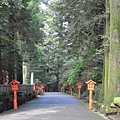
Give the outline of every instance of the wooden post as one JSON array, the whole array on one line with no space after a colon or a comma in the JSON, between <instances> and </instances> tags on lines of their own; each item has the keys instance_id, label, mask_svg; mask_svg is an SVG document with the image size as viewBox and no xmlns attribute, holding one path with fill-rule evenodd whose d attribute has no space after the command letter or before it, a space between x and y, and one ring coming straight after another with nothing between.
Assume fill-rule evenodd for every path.
<instances>
[{"instance_id":1,"label":"wooden post","mask_svg":"<svg viewBox=\"0 0 120 120\"><path fill-rule=\"evenodd\" d=\"M93 108L92 95L92 90L89 90L89 109L92 110Z\"/></svg>"},{"instance_id":2,"label":"wooden post","mask_svg":"<svg viewBox=\"0 0 120 120\"><path fill-rule=\"evenodd\" d=\"M89 92L89 105L88 106L91 111L93 108L92 93L92 92L94 89L94 84L95 84L97 83L91 80L90 79L87 83L86 81Z\"/></svg>"},{"instance_id":3,"label":"wooden post","mask_svg":"<svg viewBox=\"0 0 120 120\"><path fill-rule=\"evenodd\" d=\"M14 109L15 109L19 108L17 106L17 91L14 91L14 101L13 99L14 103Z\"/></svg>"},{"instance_id":4,"label":"wooden post","mask_svg":"<svg viewBox=\"0 0 120 120\"><path fill-rule=\"evenodd\" d=\"M61 88L61 90L64 94L65 92L65 87L66 87L64 83Z\"/></svg>"},{"instance_id":5,"label":"wooden post","mask_svg":"<svg viewBox=\"0 0 120 120\"><path fill-rule=\"evenodd\" d=\"M40 84L40 87L42 91L42 96L44 94L44 90L45 86L44 84Z\"/></svg>"},{"instance_id":6,"label":"wooden post","mask_svg":"<svg viewBox=\"0 0 120 120\"><path fill-rule=\"evenodd\" d=\"M12 87L12 91L14 92L14 98L13 103L15 111L18 107L17 102L17 96L18 86L19 82L15 80L13 80L9 83Z\"/></svg>"},{"instance_id":7,"label":"wooden post","mask_svg":"<svg viewBox=\"0 0 120 120\"><path fill-rule=\"evenodd\" d=\"M80 91L82 87L82 83L79 82L75 85L77 85L78 91L78 99L80 99Z\"/></svg>"},{"instance_id":8,"label":"wooden post","mask_svg":"<svg viewBox=\"0 0 120 120\"><path fill-rule=\"evenodd\" d=\"M35 86L35 94L37 100L38 98L38 83L36 83Z\"/></svg>"},{"instance_id":9,"label":"wooden post","mask_svg":"<svg viewBox=\"0 0 120 120\"><path fill-rule=\"evenodd\" d=\"M78 88L78 99L80 99L80 88Z\"/></svg>"},{"instance_id":10,"label":"wooden post","mask_svg":"<svg viewBox=\"0 0 120 120\"><path fill-rule=\"evenodd\" d=\"M73 90L72 92L73 86L71 84L70 89L70 94L73 95Z\"/></svg>"}]
</instances>

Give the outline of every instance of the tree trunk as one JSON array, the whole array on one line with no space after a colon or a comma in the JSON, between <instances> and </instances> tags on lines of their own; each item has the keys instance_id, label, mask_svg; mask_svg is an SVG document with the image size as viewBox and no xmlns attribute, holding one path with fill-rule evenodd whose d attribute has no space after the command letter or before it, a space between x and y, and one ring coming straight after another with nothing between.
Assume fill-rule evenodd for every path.
<instances>
[{"instance_id":1,"label":"tree trunk","mask_svg":"<svg viewBox=\"0 0 120 120\"><path fill-rule=\"evenodd\" d=\"M9 49L8 54L8 58L9 62L8 65L9 71L8 69L9 75L8 73L9 78L9 82L11 82L14 78L15 80L15 75L14 66L15 62L14 61L14 45L12 44L11 43ZM13 15L10 14L9 17L9 40L12 42L14 39L14 34L13 21ZM11 12L12 14L12 9Z\"/></svg>"},{"instance_id":2,"label":"tree trunk","mask_svg":"<svg viewBox=\"0 0 120 120\"><path fill-rule=\"evenodd\" d=\"M104 42L104 51L105 49L104 56L104 70L102 71L104 71L103 86L104 96L107 96L108 92L107 94L108 84L108 71L109 61L108 63L109 59L109 44L110 40L109 42L110 32L110 12L109 14L110 5L108 0L106 0L106 14L107 12L106 17L106 29L105 33L106 31L105 35L106 33L105 37L106 35ZM106 97L104 97L104 98L104 103L106 100L105 101Z\"/></svg>"},{"instance_id":3,"label":"tree trunk","mask_svg":"<svg viewBox=\"0 0 120 120\"><path fill-rule=\"evenodd\" d=\"M22 59L20 55L18 53L17 58L16 65L17 63L16 67L17 65L17 81L19 81L21 85L23 82L23 78L22 65Z\"/></svg>"},{"instance_id":4,"label":"tree trunk","mask_svg":"<svg viewBox=\"0 0 120 120\"><path fill-rule=\"evenodd\" d=\"M0 84L2 84L2 78L1 80L2 76L2 61L1 50L1 46L0 47ZM0 39L0 44L1 44L1 40Z\"/></svg>"},{"instance_id":5,"label":"tree trunk","mask_svg":"<svg viewBox=\"0 0 120 120\"><path fill-rule=\"evenodd\" d=\"M109 31L109 24L107 24L106 34L109 34L110 33L110 43L108 54L105 54L105 70L104 87L104 101L106 104L111 102L112 101L114 97L118 95L118 92L116 88L119 84L120 80L120 13L119 15L120 11L120 1L118 0L109 0L110 6L110 32Z\"/></svg>"}]
</instances>

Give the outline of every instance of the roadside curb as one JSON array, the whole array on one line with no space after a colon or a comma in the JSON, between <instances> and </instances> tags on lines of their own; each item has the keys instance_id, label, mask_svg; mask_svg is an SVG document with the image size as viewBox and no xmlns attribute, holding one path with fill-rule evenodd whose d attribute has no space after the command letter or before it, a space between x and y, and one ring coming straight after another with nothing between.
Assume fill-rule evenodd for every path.
<instances>
[{"instance_id":1,"label":"roadside curb","mask_svg":"<svg viewBox=\"0 0 120 120\"><path fill-rule=\"evenodd\" d=\"M101 116L107 120L113 120L111 119L110 119L106 116L105 116L102 114L99 115Z\"/></svg>"},{"instance_id":2,"label":"roadside curb","mask_svg":"<svg viewBox=\"0 0 120 120\"><path fill-rule=\"evenodd\" d=\"M108 120L117 120L119 119L115 119L111 116L105 116L102 114L101 114L98 112L99 115Z\"/></svg>"},{"instance_id":3,"label":"roadside curb","mask_svg":"<svg viewBox=\"0 0 120 120\"><path fill-rule=\"evenodd\" d=\"M108 115L108 119L111 120L115 120L113 117L109 116Z\"/></svg>"},{"instance_id":4,"label":"roadside curb","mask_svg":"<svg viewBox=\"0 0 120 120\"><path fill-rule=\"evenodd\" d=\"M112 115L108 116L109 119L112 120L120 120L120 115Z\"/></svg>"}]
</instances>

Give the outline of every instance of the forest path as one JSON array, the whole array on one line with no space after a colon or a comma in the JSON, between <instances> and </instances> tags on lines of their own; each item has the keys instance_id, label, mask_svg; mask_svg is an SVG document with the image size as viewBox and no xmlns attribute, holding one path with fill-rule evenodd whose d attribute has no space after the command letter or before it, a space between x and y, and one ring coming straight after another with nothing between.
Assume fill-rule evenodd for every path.
<instances>
[{"instance_id":1,"label":"forest path","mask_svg":"<svg viewBox=\"0 0 120 120\"><path fill-rule=\"evenodd\" d=\"M4 112L1 114L0 115L0 120L7 120L5 119L12 120L103 120L108 119L101 116L100 115L89 110L88 109L87 105L81 100L78 100L76 97L68 95L69 94L65 94L58 92L47 92L42 96L38 96L40 97L36 100L33 100L21 106L16 110L11 110Z\"/></svg>"}]
</instances>

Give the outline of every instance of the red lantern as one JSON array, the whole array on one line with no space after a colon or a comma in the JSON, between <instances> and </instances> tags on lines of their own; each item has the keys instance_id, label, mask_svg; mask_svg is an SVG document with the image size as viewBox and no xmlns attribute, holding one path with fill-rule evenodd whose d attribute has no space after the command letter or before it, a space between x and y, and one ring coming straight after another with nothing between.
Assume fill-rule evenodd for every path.
<instances>
[{"instance_id":1,"label":"red lantern","mask_svg":"<svg viewBox=\"0 0 120 120\"><path fill-rule=\"evenodd\" d=\"M80 89L81 89L82 85L82 83L78 82L77 84L77 88Z\"/></svg>"},{"instance_id":2,"label":"red lantern","mask_svg":"<svg viewBox=\"0 0 120 120\"><path fill-rule=\"evenodd\" d=\"M13 80L9 83L12 87L12 91L18 91L18 88L19 82L15 80Z\"/></svg>"},{"instance_id":3,"label":"red lantern","mask_svg":"<svg viewBox=\"0 0 120 120\"><path fill-rule=\"evenodd\" d=\"M35 90L38 90L38 83L36 83L35 86Z\"/></svg>"}]
</instances>

